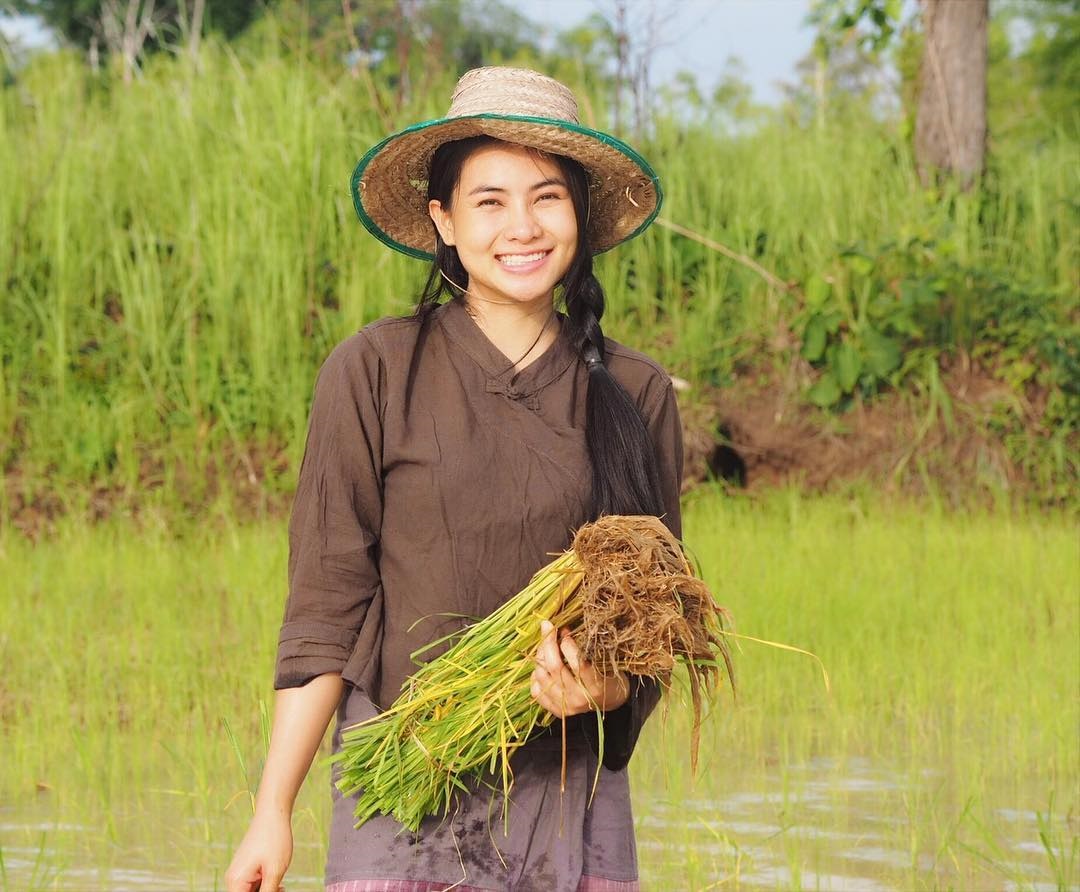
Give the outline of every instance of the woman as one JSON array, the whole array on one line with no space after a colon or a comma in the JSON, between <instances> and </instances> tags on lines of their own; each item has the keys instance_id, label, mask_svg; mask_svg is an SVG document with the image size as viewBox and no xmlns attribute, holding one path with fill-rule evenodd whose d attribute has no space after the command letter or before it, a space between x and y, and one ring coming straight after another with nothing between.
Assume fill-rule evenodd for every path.
<instances>
[{"instance_id":1,"label":"woman","mask_svg":"<svg viewBox=\"0 0 1080 892\"><path fill-rule=\"evenodd\" d=\"M680 426L670 379L653 360L604 338L599 325L605 297L592 272L592 255L639 233L655 217L661 198L655 176L641 157L613 137L579 126L573 94L557 82L528 70L489 68L470 71L458 82L447 117L397 133L370 150L358 165L351 184L358 215L368 230L390 247L434 262L415 315L378 321L337 346L320 371L290 527L289 596L279 642L274 726L253 820L226 876L229 891L276 890L292 854L292 803L335 710L341 730L391 704L415 666L409 655L462 626L460 617L488 615L568 543L578 525L603 513L657 514L679 536ZM567 788L561 793L561 728L530 740L513 759L514 785L505 826L501 797L480 784L445 817L430 817L414 835L385 815L354 829L353 802L335 794L326 880L329 892L456 889L630 892L639 888L626 767L642 724L659 697L656 687L632 678L602 676L582 658L571 636L547 624L532 681L533 698L567 724ZM590 803L599 750L594 703L604 710L603 768Z\"/></svg>"}]
</instances>

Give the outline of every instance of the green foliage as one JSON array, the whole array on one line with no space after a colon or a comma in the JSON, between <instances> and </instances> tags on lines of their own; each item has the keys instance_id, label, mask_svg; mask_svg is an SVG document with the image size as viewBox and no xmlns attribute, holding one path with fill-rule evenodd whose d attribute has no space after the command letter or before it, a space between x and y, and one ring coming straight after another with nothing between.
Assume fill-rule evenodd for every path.
<instances>
[{"instance_id":1,"label":"green foliage","mask_svg":"<svg viewBox=\"0 0 1080 892\"><path fill-rule=\"evenodd\" d=\"M398 105L391 69L349 71L289 42L292 30L268 15L238 43L205 42L199 60L158 54L132 85L89 72L74 52L37 55L0 97L0 263L6 295L0 313L0 461L20 500L106 489L136 504L152 496L197 500L232 481L285 492L294 480L312 385L319 364L334 343L377 316L408 311L425 272L421 265L383 250L355 221L346 184L354 160L389 130L442 113L457 72L445 69ZM980 271L991 272L1026 295L1054 295L1040 311L1047 327L1061 326L1080 262L1074 141L1051 131L1038 148L1005 142L996 146L986 187L975 196L936 196L921 192L903 137L854 103L809 129L780 112L718 137L717 122L733 108L725 103L694 121L662 116L641 149L663 176L666 217L722 244L788 282L803 282L813 305L796 307L747 266L659 226L596 262L608 295L605 333L649 352L684 379L722 386L771 364L790 365L791 354L770 351L775 331L811 326L808 353L833 379L812 395L820 404L842 406L856 394L869 399L884 386L917 386L928 350L995 350L1005 335L984 333L970 309L993 284ZM576 89L586 121L604 128L607 86L574 60L553 59L549 69ZM1068 485L1046 453L1048 438L1020 436L1026 422L1014 413L1006 417L1015 454ZM1041 389L1062 360L1035 358ZM1073 417L1054 400L1049 418ZM1001 380L1017 380L1023 367L1017 363Z\"/></svg>"},{"instance_id":2,"label":"green foliage","mask_svg":"<svg viewBox=\"0 0 1080 892\"><path fill-rule=\"evenodd\" d=\"M302 4L277 3L273 18L291 23L287 31L298 30L344 54L350 50L359 51L355 62L369 68L377 77L398 84L403 78L421 84L430 81L433 74L458 73L470 68L528 54L539 55L533 24L511 6L498 0L351 0L348 20L343 18L341 0L307 0Z\"/></svg>"},{"instance_id":3,"label":"green foliage","mask_svg":"<svg viewBox=\"0 0 1080 892\"><path fill-rule=\"evenodd\" d=\"M864 254L853 249L841 253L836 274L827 278L813 276L806 285L806 309L798 321L802 329L801 356L824 370L807 394L807 398L817 406L832 407L855 391L857 385L862 393L871 394L899 368L902 358L901 337L905 330L910 331L921 302L920 295L906 288L900 301L859 299L877 284L870 280L874 262Z\"/></svg>"},{"instance_id":4,"label":"green foliage","mask_svg":"<svg viewBox=\"0 0 1080 892\"><path fill-rule=\"evenodd\" d=\"M818 406L831 407L856 392L869 397L887 385L900 385L921 366L914 358L933 352L965 351L986 366L993 374L1016 391L1035 385L1051 393L1052 422L1080 430L1080 321L1069 314L1069 300L1037 286L1025 286L1012 275L959 261L955 241L915 234L902 241L889 241L873 250L860 245L841 250L825 274L812 276L805 285L805 305L797 320L802 356L823 371L807 396Z\"/></svg>"},{"instance_id":5,"label":"green foliage","mask_svg":"<svg viewBox=\"0 0 1080 892\"><path fill-rule=\"evenodd\" d=\"M815 53L827 59L839 44L853 41L865 50L878 54L890 44L899 27L902 11L902 0L816 0L807 19L807 23L816 27L819 33L815 43Z\"/></svg>"},{"instance_id":6,"label":"green foliage","mask_svg":"<svg viewBox=\"0 0 1080 892\"><path fill-rule=\"evenodd\" d=\"M1036 3L1003 2L995 5L995 13L991 23L991 49L988 91L991 132L996 134L1020 132L1030 140L1040 140L1047 130L1058 128L1067 129L1075 139L1080 134L1080 109L1076 103L1080 92L1080 2L1076 0L1042 0Z\"/></svg>"},{"instance_id":7,"label":"green foliage","mask_svg":"<svg viewBox=\"0 0 1080 892\"><path fill-rule=\"evenodd\" d=\"M102 21L107 3L103 0L11 0L13 10L38 17L68 44L85 49L96 39L103 53L106 49ZM207 1L204 26L209 30L219 33L227 39L232 39L244 31L266 6L261 0L229 0L222 2ZM153 15L157 25L158 34L148 40L148 48L159 48L167 37L183 33L183 22L189 19L194 0L154 0ZM129 2L134 2L138 11L146 7L146 0L125 0L121 5L125 12Z\"/></svg>"},{"instance_id":8,"label":"green foliage","mask_svg":"<svg viewBox=\"0 0 1080 892\"><path fill-rule=\"evenodd\" d=\"M1048 501L1069 501L1080 469L1076 448L1080 433L1080 321L1072 288L1055 292L1037 284L1025 283L1011 273L961 261L955 240L923 234L885 243L874 250L859 246L842 250L825 270L806 281L804 306L795 319L803 357L820 372L805 397L820 408L844 408L855 397L869 399L886 387L925 386L926 372L963 355L1000 383L1012 398L995 400L987 423Z\"/></svg>"}]
</instances>

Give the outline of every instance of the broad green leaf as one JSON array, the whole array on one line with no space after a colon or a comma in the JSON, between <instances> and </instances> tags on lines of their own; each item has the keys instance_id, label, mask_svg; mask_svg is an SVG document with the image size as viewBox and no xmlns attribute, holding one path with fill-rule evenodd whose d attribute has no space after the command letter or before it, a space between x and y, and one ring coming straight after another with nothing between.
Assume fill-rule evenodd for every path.
<instances>
[{"instance_id":1,"label":"broad green leaf","mask_svg":"<svg viewBox=\"0 0 1080 892\"><path fill-rule=\"evenodd\" d=\"M900 365L902 358L901 346L894 340L871 328L865 328L862 333L862 344L864 349L866 365L868 369L880 378L885 378Z\"/></svg>"},{"instance_id":2,"label":"broad green leaf","mask_svg":"<svg viewBox=\"0 0 1080 892\"><path fill-rule=\"evenodd\" d=\"M834 334L838 332L844 316L838 311L833 311L823 315L822 320L825 330L830 334Z\"/></svg>"},{"instance_id":3,"label":"broad green leaf","mask_svg":"<svg viewBox=\"0 0 1080 892\"><path fill-rule=\"evenodd\" d=\"M811 362L815 362L821 359L824 354L826 343L826 329L822 316L814 314L809 320L804 331L802 348L801 352L804 358Z\"/></svg>"},{"instance_id":4,"label":"broad green leaf","mask_svg":"<svg viewBox=\"0 0 1080 892\"><path fill-rule=\"evenodd\" d=\"M856 274L862 276L867 276L874 270L874 261L862 254L852 253L845 256L845 259L852 271Z\"/></svg>"},{"instance_id":5,"label":"broad green leaf","mask_svg":"<svg viewBox=\"0 0 1080 892\"><path fill-rule=\"evenodd\" d=\"M814 274L806 282L805 290L807 306L812 309L818 309L822 307L828 299L830 292L830 285L820 275Z\"/></svg>"},{"instance_id":6,"label":"broad green leaf","mask_svg":"<svg viewBox=\"0 0 1080 892\"><path fill-rule=\"evenodd\" d=\"M848 341L842 341L836 348L832 355L830 365L839 386L844 393L850 393L854 387L862 370L862 361L857 350Z\"/></svg>"},{"instance_id":7,"label":"broad green leaf","mask_svg":"<svg viewBox=\"0 0 1080 892\"><path fill-rule=\"evenodd\" d=\"M831 372L827 371L808 390L807 397L812 403L822 408L827 408L836 404L840 399L842 395L839 387Z\"/></svg>"}]
</instances>

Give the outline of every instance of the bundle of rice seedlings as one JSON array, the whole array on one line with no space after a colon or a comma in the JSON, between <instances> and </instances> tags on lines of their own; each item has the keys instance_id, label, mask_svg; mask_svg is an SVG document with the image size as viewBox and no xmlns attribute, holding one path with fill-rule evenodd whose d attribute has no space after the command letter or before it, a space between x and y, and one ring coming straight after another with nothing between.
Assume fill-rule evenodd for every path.
<instances>
[{"instance_id":1,"label":"bundle of rice seedlings","mask_svg":"<svg viewBox=\"0 0 1080 892\"><path fill-rule=\"evenodd\" d=\"M607 516L580 527L569 550L536 573L527 587L492 614L457 635L453 647L415 672L396 701L380 715L343 731L341 750L331 758L338 766L336 785L346 797L357 793L357 826L378 813L389 813L414 832L426 815L447 814L456 791L470 792L467 781L489 772L500 780L507 798L512 785L511 756L537 729L550 724L554 717L530 697L530 680L541 639L540 620L570 629L584 656L605 674L623 673L653 678L666 685L677 663L682 663L688 676L694 715L691 756L695 769L703 698L714 691L723 673L735 687L729 652L724 639L727 615L693 571L678 541L657 518L645 516Z\"/></svg>"}]
</instances>

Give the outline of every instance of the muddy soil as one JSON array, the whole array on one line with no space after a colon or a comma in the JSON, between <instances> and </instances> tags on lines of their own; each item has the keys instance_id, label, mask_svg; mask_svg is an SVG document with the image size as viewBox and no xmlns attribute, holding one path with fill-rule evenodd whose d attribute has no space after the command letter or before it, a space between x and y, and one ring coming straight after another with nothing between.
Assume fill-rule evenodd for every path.
<instances>
[{"instance_id":1,"label":"muddy soil","mask_svg":"<svg viewBox=\"0 0 1080 892\"><path fill-rule=\"evenodd\" d=\"M993 434L1004 417L1020 428L1023 436L1046 436L1040 421L1046 394L1018 394L963 356L942 367L937 395L898 392L880 395L871 402L856 400L842 412L824 412L802 400L812 371L800 361L783 371L757 370L720 389L676 380L683 420L685 455L684 492L711 478L751 492L791 485L809 492L827 492L862 484L884 493L920 496L931 493L955 505L1010 497L1051 503L1010 455L1001 436ZM59 517L73 512L91 522L116 514L199 518L214 504L241 518L284 516L289 509L295 472L285 443L223 449L211 468L196 470L190 467L166 468L151 455L144 458L136 491L110 485L88 486L74 493L50 486L48 480L30 480L15 467L5 473L5 507L11 524L33 538L49 532Z\"/></svg>"},{"instance_id":2,"label":"muddy soil","mask_svg":"<svg viewBox=\"0 0 1080 892\"><path fill-rule=\"evenodd\" d=\"M964 357L941 367L941 386L937 394L887 393L868 403L856 399L840 413L823 412L801 400L810 370L796 366L784 373L751 375L723 389L686 388L683 393L686 466L685 489L714 477L751 490L790 485L818 493L863 482L883 492L924 495L930 492L957 504L1005 494L1039 497L1033 483L1010 456L1001 437L993 433L1002 417L1017 420L1030 437L1046 434L1039 429L1041 395L1016 396L1015 392Z\"/></svg>"}]
</instances>

